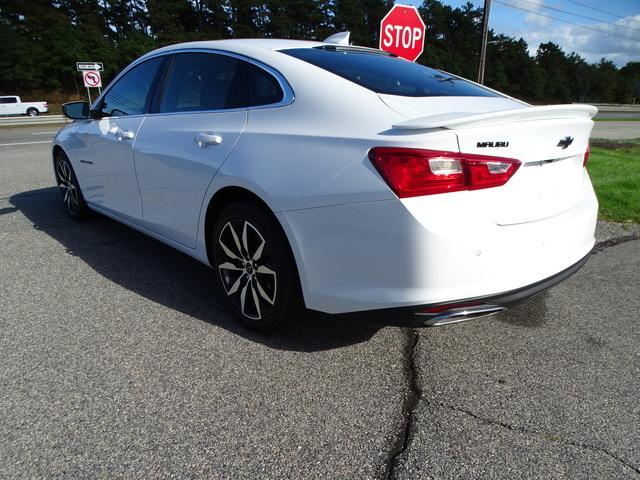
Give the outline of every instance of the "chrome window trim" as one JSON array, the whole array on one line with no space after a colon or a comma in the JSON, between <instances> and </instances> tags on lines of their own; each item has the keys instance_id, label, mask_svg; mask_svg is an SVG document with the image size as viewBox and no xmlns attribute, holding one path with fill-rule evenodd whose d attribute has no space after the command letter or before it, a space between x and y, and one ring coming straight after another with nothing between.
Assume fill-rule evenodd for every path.
<instances>
[{"instance_id":1,"label":"chrome window trim","mask_svg":"<svg viewBox=\"0 0 640 480\"><path fill-rule=\"evenodd\" d=\"M142 57L137 61L131 64L111 81L107 87L91 106L91 109L98 104L118 80L133 68L142 63L157 57L166 56L183 53L204 53L217 54L235 58L252 64L266 71L276 79L283 92L283 99L278 102L264 105L225 109L184 111L178 112L165 112L149 113L126 116L127 118L139 116L147 116L151 117L171 115L219 113L245 111L284 107L292 104L295 99L295 92L288 82L280 72L272 67L252 58L233 52L211 48L179 48L181 49L168 50ZM118 117L103 117L106 118L120 118Z\"/></svg>"}]
</instances>

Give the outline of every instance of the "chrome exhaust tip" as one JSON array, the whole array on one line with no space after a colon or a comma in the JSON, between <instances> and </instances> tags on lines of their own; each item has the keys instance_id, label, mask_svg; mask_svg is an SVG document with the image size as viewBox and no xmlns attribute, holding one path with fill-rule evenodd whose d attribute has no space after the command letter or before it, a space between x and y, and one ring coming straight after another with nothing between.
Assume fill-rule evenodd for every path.
<instances>
[{"instance_id":1,"label":"chrome exhaust tip","mask_svg":"<svg viewBox=\"0 0 640 480\"><path fill-rule=\"evenodd\" d=\"M433 327L459 323L475 319L492 315L500 312L506 310L506 307L502 306L485 304L465 307L453 308L440 312L436 314L423 312L418 312L414 315L430 317L423 322L424 326Z\"/></svg>"}]
</instances>

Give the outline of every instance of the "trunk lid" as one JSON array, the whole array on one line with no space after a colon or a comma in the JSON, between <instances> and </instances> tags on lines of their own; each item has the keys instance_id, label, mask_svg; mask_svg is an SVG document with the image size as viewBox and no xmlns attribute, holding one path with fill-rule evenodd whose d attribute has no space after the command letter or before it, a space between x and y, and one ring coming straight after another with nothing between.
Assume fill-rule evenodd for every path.
<instances>
[{"instance_id":1,"label":"trunk lid","mask_svg":"<svg viewBox=\"0 0 640 480\"><path fill-rule=\"evenodd\" d=\"M456 112L450 105L447 111L438 104L426 114L428 101L419 105L412 103L412 108L423 111L422 116L392 125L396 130L423 132L435 129L446 129L456 134L460 152L518 159L522 164L515 174L504 186L479 190L455 193L468 195L475 205L482 204L490 220L500 225L510 225L535 221L558 215L574 207L583 197L584 183L588 178L584 171L583 162L593 124L591 118L598 110L594 107L583 105L562 105L539 107L524 106L513 101L489 104L486 99L474 102L471 109L466 108L467 99L457 102L467 111ZM394 101L401 103L396 96Z\"/></svg>"},{"instance_id":2,"label":"trunk lid","mask_svg":"<svg viewBox=\"0 0 640 480\"><path fill-rule=\"evenodd\" d=\"M460 128L454 130L458 138L460 151L518 159L523 165L504 186L478 191L489 206L488 211L495 222L500 225L507 225L530 222L558 215L574 207L582 199L585 177L583 163L593 122L585 118L519 121L504 125L488 127Z\"/></svg>"}]
</instances>

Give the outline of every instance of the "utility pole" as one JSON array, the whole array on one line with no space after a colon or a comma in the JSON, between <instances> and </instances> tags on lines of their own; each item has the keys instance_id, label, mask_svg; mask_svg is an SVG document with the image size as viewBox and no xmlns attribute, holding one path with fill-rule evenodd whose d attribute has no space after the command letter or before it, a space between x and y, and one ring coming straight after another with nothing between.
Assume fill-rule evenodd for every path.
<instances>
[{"instance_id":1,"label":"utility pole","mask_svg":"<svg viewBox=\"0 0 640 480\"><path fill-rule=\"evenodd\" d=\"M481 48L479 68L478 77L478 83L483 84L484 82L484 75L486 58L486 54L488 35L488 26L490 11L490 6L491 0L484 0L483 24Z\"/></svg>"}]
</instances>

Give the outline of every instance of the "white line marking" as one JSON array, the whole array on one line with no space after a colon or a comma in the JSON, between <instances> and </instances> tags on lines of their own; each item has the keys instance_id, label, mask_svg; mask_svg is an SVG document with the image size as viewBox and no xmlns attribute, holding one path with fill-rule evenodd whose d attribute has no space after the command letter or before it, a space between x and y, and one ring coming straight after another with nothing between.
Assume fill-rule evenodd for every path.
<instances>
[{"instance_id":1,"label":"white line marking","mask_svg":"<svg viewBox=\"0 0 640 480\"><path fill-rule=\"evenodd\" d=\"M22 145L41 144L52 143L52 141L37 141L35 142L28 142L16 143L0 144L0 147L7 146L18 146Z\"/></svg>"},{"instance_id":2,"label":"white line marking","mask_svg":"<svg viewBox=\"0 0 640 480\"><path fill-rule=\"evenodd\" d=\"M30 134L32 135L37 135L54 134L58 132L56 131L52 131L48 132L34 132Z\"/></svg>"}]
</instances>

